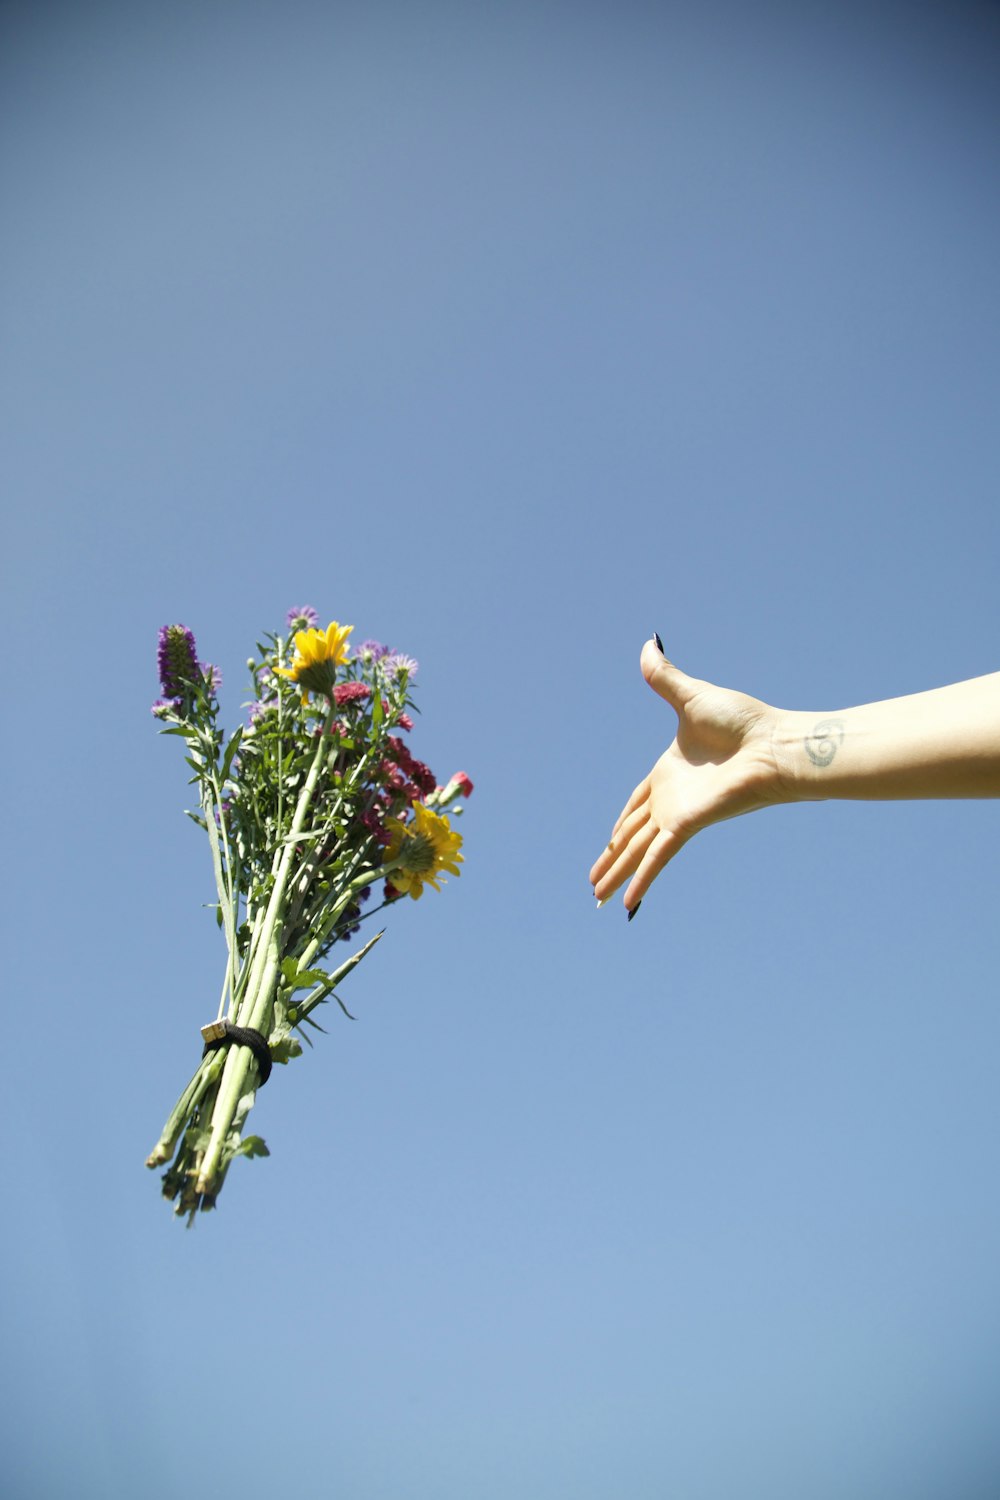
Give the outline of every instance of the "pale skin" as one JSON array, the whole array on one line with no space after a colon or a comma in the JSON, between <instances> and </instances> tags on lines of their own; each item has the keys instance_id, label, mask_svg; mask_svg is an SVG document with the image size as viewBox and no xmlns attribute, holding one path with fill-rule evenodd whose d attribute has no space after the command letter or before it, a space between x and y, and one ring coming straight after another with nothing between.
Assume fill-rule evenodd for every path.
<instances>
[{"instance_id":1,"label":"pale skin","mask_svg":"<svg viewBox=\"0 0 1000 1500\"><path fill-rule=\"evenodd\" d=\"M840 710L807 712L780 710L749 696L686 675L649 640L642 650L641 669L649 685L678 715L677 737L633 792L615 824L610 841L589 873L595 896L602 904L625 885L623 902L631 917L655 879L694 834L713 824L767 806L799 801L988 798L1000 797L1000 672L909 696Z\"/></svg>"}]
</instances>

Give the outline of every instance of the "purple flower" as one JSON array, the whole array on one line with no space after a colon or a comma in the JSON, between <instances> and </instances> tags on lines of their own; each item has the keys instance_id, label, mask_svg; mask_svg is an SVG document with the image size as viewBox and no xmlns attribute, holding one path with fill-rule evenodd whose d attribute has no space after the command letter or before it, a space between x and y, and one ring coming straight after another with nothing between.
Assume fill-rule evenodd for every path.
<instances>
[{"instance_id":1,"label":"purple flower","mask_svg":"<svg viewBox=\"0 0 1000 1500\"><path fill-rule=\"evenodd\" d=\"M158 699L151 707L151 714L161 720L173 714L177 714L183 706L183 699L177 698L168 700Z\"/></svg>"},{"instance_id":2,"label":"purple flower","mask_svg":"<svg viewBox=\"0 0 1000 1500\"><path fill-rule=\"evenodd\" d=\"M389 648L376 640L370 639L361 643L357 650L357 655L365 665L369 665L380 660L389 654Z\"/></svg>"},{"instance_id":3,"label":"purple flower","mask_svg":"<svg viewBox=\"0 0 1000 1500\"><path fill-rule=\"evenodd\" d=\"M289 628L296 631L314 628L318 627L318 614L314 608L307 606L291 609L288 613L286 619Z\"/></svg>"},{"instance_id":4,"label":"purple flower","mask_svg":"<svg viewBox=\"0 0 1000 1500\"><path fill-rule=\"evenodd\" d=\"M164 699L178 699L191 690L201 671L197 658L195 640L192 632L183 625L175 624L160 628L158 640L158 669Z\"/></svg>"},{"instance_id":5,"label":"purple flower","mask_svg":"<svg viewBox=\"0 0 1000 1500\"><path fill-rule=\"evenodd\" d=\"M222 674L220 668L210 663L200 663L200 670L208 685L211 693L217 694L222 685Z\"/></svg>"},{"instance_id":6,"label":"purple flower","mask_svg":"<svg viewBox=\"0 0 1000 1500\"><path fill-rule=\"evenodd\" d=\"M266 714L276 708L278 699L270 698L251 703L249 707L249 722L251 726L257 725Z\"/></svg>"},{"instance_id":7,"label":"purple flower","mask_svg":"<svg viewBox=\"0 0 1000 1500\"><path fill-rule=\"evenodd\" d=\"M393 652L385 657L383 664L385 670L393 676L398 676L405 672L409 677L413 677L417 672L419 665L416 659L403 653Z\"/></svg>"}]
</instances>

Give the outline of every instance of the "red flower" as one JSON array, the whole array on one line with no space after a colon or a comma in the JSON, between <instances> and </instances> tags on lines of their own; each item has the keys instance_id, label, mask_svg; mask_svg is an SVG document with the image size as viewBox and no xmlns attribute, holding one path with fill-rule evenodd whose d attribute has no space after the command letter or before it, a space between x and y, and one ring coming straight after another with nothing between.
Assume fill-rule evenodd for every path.
<instances>
[{"instance_id":1,"label":"red flower","mask_svg":"<svg viewBox=\"0 0 1000 1500\"><path fill-rule=\"evenodd\" d=\"M411 760L410 752L402 740L397 736L387 736L387 744L392 760L404 771L408 770Z\"/></svg>"},{"instance_id":2,"label":"red flower","mask_svg":"<svg viewBox=\"0 0 1000 1500\"><path fill-rule=\"evenodd\" d=\"M397 790L401 790L405 784L405 778L397 766L392 761L384 760L380 764L380 772L386 784Z\"/></svg>"},{"instance_id":3,"label":"red flower","mask_svg":"<svg viewBox=\"0 0 1000 1500\"><path fill-rule=\"evenodd\" d=\"M433 773L423 762L412 758L408 770L409 775L426 797L436 789L436 779Z\"/></svg>"},{"instance_id":4,"label":"red flower","mask_svg":"<svg viewBox=\"0 0 1000 1500\"><path fill-rule=\"evenodd\" d=\"M360 816L360 821L380 846L387 846L392 836L385 828L377 815L374 811L368 811Z\"/></svg>"},{"instance_id":5,"label":"red flower","mask_svg":"<svg viewBox=\"0 0 1000 1500\"><path fill-rule=\"evenodd\" d=\"M371 696L371 687L363 682L348 682L334 686L334 702L339 706L357 701L364 700Z\"/></svg>"}]
</instances>

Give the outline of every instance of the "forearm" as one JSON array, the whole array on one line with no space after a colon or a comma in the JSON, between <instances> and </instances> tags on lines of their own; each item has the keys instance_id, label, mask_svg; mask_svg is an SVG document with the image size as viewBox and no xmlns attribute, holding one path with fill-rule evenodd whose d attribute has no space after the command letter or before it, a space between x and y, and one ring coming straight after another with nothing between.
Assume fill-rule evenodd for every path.
<instances>
[{"instance_id":1,"label":"forearm","mask_svg":"<svg viewBox=\"0 0 1000 1500\"><path fill-rule=\"evenodd\" d=\"M990 798L1000 796L1000 672L931 691L828 713L778 712L773 739L774 756L786 800L949 798Z\"/></svg>"}]
</instances>

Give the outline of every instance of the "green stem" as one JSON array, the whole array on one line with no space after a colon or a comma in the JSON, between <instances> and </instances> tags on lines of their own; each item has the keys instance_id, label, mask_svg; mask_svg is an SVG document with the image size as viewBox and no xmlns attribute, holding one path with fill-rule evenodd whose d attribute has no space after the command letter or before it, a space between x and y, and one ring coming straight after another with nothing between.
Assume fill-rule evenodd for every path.
<instances>
[{"instance_id":1,"label":"green stem","mask_svg":"<svg viewBox=\"0 0 1000 1500\"><path fill-rule=\"evenodd\" d=\"M215 818L207 818L216 881L224 916L224 928L228 951L226 981L220 1001L217 1019L222 1017L225 1004L226 988L232 996L236 975L237 950L236 937L236 910L238 903L238 892L234 892L232 862L225 810L216 772L213 766L210 781L219 821L218 834L215 833ZM225 858L225 865L220 857L218 844L221 837Z\"/></svg>"},{"instance_id":2,"label":"green stem","mask_svg":"<svg viewBox=\"0 0 1000 1500\"><path fill-rule=\"evenodd\" d=\"M365 942L364 946L338 967L338 969L306 996L304 1000L295 1003L294 1007L297 1014L297 1022L303 1020L329 995L335 991L336 987L358 964L384 935L384 929Z\"/></svg>"},{"instance_id":3,"label":"green stem","mask_svg":"<svg viewBox=\"0 0 1000 1500\"><path fill-rule=\"evenodd\" d=\"M222 1016L227 988L231 994L235 976L237 951L235 918L238 895L234 896L231 853L221 790L217 774L218 747L215 734L202 731L195 736L185 735L192 759L199 768L198 775L201 786L201 804L212 857L213 869L228 951L227 969L218 1014ZM220 837L225 851L225 869L219 850Z\"/></svg>"},{"instance_id":4,"label":"green stem","mask_svg":"<svg viewBox=\"0 0 1000 1500\"><path fill-rule=\"evenodd\" d=\"M324 944L355 893L396 866L395 862L390 865L384 865L374 870L365 871L353 878L338 898L312 940L299 955L299 969L307 969Z\"/></svg>"},{"instance_id":5,"label":"green stem","mask_svg":"<svg viewBox=\"0 0 1000 1500\"><path fill-rule=\"evenodd\" d=\"M173 1155L178 1141L192 1113L208 1088L219 1076L224 1060L221 1053L217 1051L204 1058L197 1071L180 1097L166 1123L154 1150L147 1159L146 1165L152 1169L169 1162Z\"/></svg>"},{"instance_id":6,"label":"green stem","mask_svg":"<svg viewBox=\"0 0 1000 1500\"><path fill-rule=\"evenodd\" d=\"M250 1068L258 1066L250 1047L229 1046L212 1118L210 1140L202 1161L195 1187L196 1194L206 1194L214 1192L220 1167L221 1154L243 1095L248 1092L247 1084ZM276 923L257 992L257 1004L243 1023L266 1035L270 1027L270 1013L280 978L279 952L281 927Z\"/></svg>"},{"instance_id":7,"label":"green stem","mask_svg":"<svg viewBox=\"0 0 1000 1500\"><path fill-rule=\"evenodd\" d=\"M312 764L298 801L261 928L256 952L244 997L240 1007L239 1024L259 1030L266 1036L270 1028L270 1013L280 974L280 943L289 879L297 848L296 838L303 830L310 805L328 749L327 736L335 714L333 702L321 729ZM222 1079L212 1118L211 1135L201 1166L196 1187L198 1193L211 1193L225 1142L241 1097L246 1090L247 1073L257 1062L248 1047L232 1045L228 1048Z\"/></svg>"}]
</instances>

